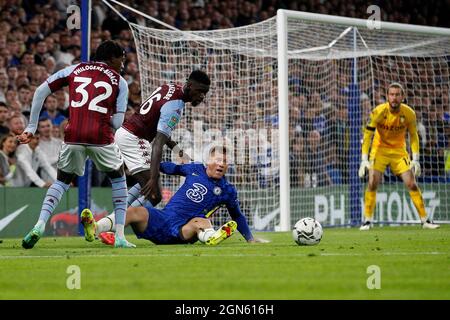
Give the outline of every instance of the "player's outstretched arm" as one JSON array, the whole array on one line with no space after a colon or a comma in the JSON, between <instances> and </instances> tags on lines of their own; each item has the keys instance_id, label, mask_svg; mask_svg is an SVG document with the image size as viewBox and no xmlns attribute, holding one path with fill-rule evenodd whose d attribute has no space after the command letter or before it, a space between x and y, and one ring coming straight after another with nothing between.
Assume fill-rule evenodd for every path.
<instances>
[{"instance_id":1,"label":"player's outstretched arm","mask_svg":"<svg viewBox=\"0 0 450 320\"><path fill-rule=\"evenodd\" d=\"M246 219L242 212L240 208L239 202L237 198L237 193L234 189L234 193L230 200L226 205L227 208L230 215L234 221L236 221L238 230L246 240L246 241L251 243L256 241L251 232Z\"/></svg>"},{"instance_id":2,"label":"player's outstretched arm","mask_svg":"<svg viewBox=\"0 0 450 320\"><path fill-rule=\"evenodd\" d=\"M420 156L419 152L420 148L418 133L417 134L416 120L415 113L414 116L408 127L408 129L410 137L411 148L412 154L412 160L410 163L410 168L413 172L415 176L420 176L421 172L421 169L419 160Z\"/></svg>"},{"instance_id":3,"label":"player's outstretched arm","mask_svg":"<svg viewBox=\"0 0 450 320\"><path fill-rule=\"evenodd\" d=\"M37 88L34 94L32 101L30 119L28 126L25 129L23 133L17 136L17 140L22 144L26 144L30 142L30 141L37 129L37 125L40 113L44 102L47 97L51 94L51 90L47 82L44 82Z\"/></svg>"},{"instance_id":4,"label":"player's outstretched arm","mask_svg":"<svg viewBox=\"0 0 450 320\"><path fill-rule=\"evenodd\" d=\"M43 83L37 88L35 92L32 100L31 107L30 120L28 125L25 129L23 133L17 137L18 141L24 144L29 143L32 137L35 133L37 129L38 121L39 117L43 104L45 100L51 93L56 91L66 85L67 85L67 79L73 70L77 65L72 65L61 70L57 72L52 75Z\"/></svg>"},{"instance_id":5,"label":"player's outstretched arm","mask_svg":"<svg viewBox=\"0 0 450 320\"><path fill-rule=\"evenodd\" d=\"M171 175L186 176L192 173L195 168L195 164L187 164L179 165L172 162L162 162L160 165L160 172L165 173L163 174Z\"/></svg>"},{"instance_id":6,"label":"player's outstretched arm","mask_svg":"<svg viewBox=\"0 0 450 320\"><path fill-rule=\"evenodd\" d=\"M375 132L376 128L376 124L374 122L372 116L370 122L365 128L364 133L362 147L361 163L360 166L358 173L359 177L362 178L365 176L366 171L368 171L370 167L370 163L368 159L368 155L373 136Z\"/></svg>"}]
</instances>

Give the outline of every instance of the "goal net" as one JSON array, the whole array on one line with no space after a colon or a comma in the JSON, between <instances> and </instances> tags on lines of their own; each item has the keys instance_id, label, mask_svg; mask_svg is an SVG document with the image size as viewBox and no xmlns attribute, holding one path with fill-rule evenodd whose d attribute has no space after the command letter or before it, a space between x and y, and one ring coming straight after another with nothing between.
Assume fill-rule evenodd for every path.
<instances>
[{"instance_id":1,"label":"goal net","mask_svg":"<svg viewBox=\"0 0 450 320\"><path fill-rule=\"evenodd\" d=\"M247 216L250 226L257 230L286 230L301 217L316 217L324 226L356 224L360 222L365 183L356 176L360 160L362 130L373 107L385 101L385 89L391 81L401 82L406 89L406 101L417 113L421 148L423 175L418 181L423 193L427 210L435 221L448 221L450 209L449 185L450 147L449 73L450 35L434 34L432 28L406 31L391 30L383 25L381 29L371 30L361 24L362 20L348 19L334 23L335 17L327 16L329 21L325 22L321 14L316 22L289 11L285 26L287 74L279 73L277 25L277 17L245 27L210 31L176 31L156 29L130 23L135 38L140 68L142 99L147 99L154 90L162 84L170 81L183 83L193 69L205 69L213 82L204 104L194 107L188 105L172 138L180 143L195 161L204 161L208 149L213 143L226 142L231 163L227 177L237 187L242 210ZM377 195L376 221L387 223L418 222L418 215L402 182L387 171ZM288 164L280 162L280 144L287 144L289 168L288 186L280 187L280 168ZM162 180L165 191L169 195L181 184L181 179L164 176ZM214 214L214 222L218 225L229 219L225 210ZM280 127L280 112L287 107L289 112L288 126ZM288 103L278 108L280 93L286 94ZM287 87L279 87L279 77L287 77ZM287 203L280 203L280 198L286 190L289 195ZM279 139L280 133L288 131L289 139ZM172 159L172 155L167 151L165 159ZM283 217L289 222L280 227Z\"/></svg>"}]
</instances>

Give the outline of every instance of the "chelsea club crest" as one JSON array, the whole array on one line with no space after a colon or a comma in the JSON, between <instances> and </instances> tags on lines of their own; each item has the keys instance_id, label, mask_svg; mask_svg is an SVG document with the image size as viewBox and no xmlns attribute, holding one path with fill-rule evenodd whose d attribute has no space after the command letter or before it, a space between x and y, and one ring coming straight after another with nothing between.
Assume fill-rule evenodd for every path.
<instances>
[{"instance_id":1,"label":"chelsea club crest","mask_svg":"<svg viewBox=\"0 0 450 320\"><path fill-rule=\"evenodd\" d=\"M217 187L214 187L213 192L215 195L219 196L222 192L221 188L219 186L215 186Z\"/></svg>"}]
</instances>

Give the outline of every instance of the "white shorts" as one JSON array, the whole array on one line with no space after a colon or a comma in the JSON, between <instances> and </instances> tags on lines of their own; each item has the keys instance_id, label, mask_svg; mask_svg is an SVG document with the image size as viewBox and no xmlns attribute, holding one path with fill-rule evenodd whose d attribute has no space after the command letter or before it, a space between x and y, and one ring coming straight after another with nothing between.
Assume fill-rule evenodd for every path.
<instances>
[{"instance_id":1,"label":"white shorts","mask_svg":"<svg viewBox=\"0 0 450 320\"><path fill-rule=\"evenodd\" d=\"M115 134L115 141L119 147L125 163L129 171L132 175L145 170L150 170L151 154L152 150L151 145L148 140L139 138L122 127L120 127Z\"/></svg>"},{"instance_id":2,"label":"white shorts","mask_svg":"<svg viewBox=\"0 0 450 320\"><path fill-rule=\"evenodd\" d=\"M85 162L88 157L92 160L99 171L105 172L116 171L122 166L123 160L119 148L116 143L104 146L94 146L70 144L63 143L60 150L57 168L68 173L74 173L79 176L83 176L85 169Z\"/></svg>"}]
</instances>

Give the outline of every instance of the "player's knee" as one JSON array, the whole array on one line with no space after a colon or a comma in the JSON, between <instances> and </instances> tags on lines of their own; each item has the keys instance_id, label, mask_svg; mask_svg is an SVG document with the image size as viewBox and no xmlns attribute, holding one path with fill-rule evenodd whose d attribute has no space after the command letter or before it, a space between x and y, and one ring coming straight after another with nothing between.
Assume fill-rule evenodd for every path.
<instances>
[{"instance_id":1,"label":"player's knee","mask_svg":"<svg viewBox=\"0 0 450 320\"><path fill-rule=\"evenodd\" d=\"M127 210L127 220L131 222L139 222L144 220L144 214L142 211L143 208L137 207L129 207Z\"/></svg>"},{"instance_id":2,"label":"player's knee","mask_svg":"<svg viewBox=\"0 0 450 320\"><path fill-rule=\"evenodd\" d=\"M202 229L211 228L211 222L207 219L197 217L199 218L194 218L192 221L192 225L196 230L197 232L201 230Z\"/></svg>"},{"instance_id":3,"label":"player's knee","mask_svg":"<svg viewBox=\"0 0 450 320\"><path fill-rule=\"evenodd\" d=\"M123 164L119 169L112 171L106 172L106 175L111 179L116 179L124 176L124 173L125 175Z\"/></svg>"}]
</instances>

